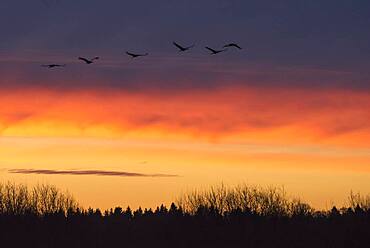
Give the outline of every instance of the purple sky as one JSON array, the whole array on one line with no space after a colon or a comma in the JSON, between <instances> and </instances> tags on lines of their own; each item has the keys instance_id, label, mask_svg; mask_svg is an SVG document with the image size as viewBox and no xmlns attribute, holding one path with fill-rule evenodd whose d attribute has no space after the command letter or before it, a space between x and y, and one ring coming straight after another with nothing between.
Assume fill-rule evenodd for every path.
<instances>
[{"instance_id":1,"label":"purple sky","mask_svg":"<svg viewBox=\"0 0 370 248\"><path fill-rule=\"evenodd\" d=\"M38 86L70 89L92 87L116 87L124 89L160 88L169 89L185 89L210 88L233 84L242 84L248 86L281 87L319 87L369 89L370 75L368 68L370 64L370 2L339 0L334 1L272 0L261 1L229 0L178 1L162 0L153 1L91 0L2 0L0 6L0 63L0 87L17 87ZM245 48L241 51L232 50L216 56L209 56L204 46L219 48L224 44L233 40ZM77 61L78 56L101 56L101 61L95 65L87 67ZM150 53L150 57L132 61L123 54L125 50ZM196 44L194 49L181 55L171 44L173 40L185 45ZM47 63L68 63L67 69L50 71L38 66Z\"/></svg>"}]
</instances>

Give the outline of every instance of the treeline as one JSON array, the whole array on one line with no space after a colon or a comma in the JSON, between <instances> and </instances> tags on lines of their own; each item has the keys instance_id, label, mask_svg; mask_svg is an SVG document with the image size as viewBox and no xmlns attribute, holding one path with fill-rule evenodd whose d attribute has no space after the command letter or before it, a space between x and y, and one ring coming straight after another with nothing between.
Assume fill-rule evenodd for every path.
<instances>
[{"instance_id":1,"label":"treeline","mask_svg":"<svg viewBox=\"0 0 370 248\"><path fill-rule=\"evenodd\" d=\"M43 185L41 184L30 188L22 184L9 183L0 183L0 215L13 215L17 216L26 215L31 215L42 216L54 214L58 214L67 215L68 212L76 212L78 208L78 204L72 196L67 192L62 192L54 186L50 185Z\"/></svg>"},{"instance_id":2,"label":"treeline","mask_svg":"<svg viewBox=\"0 0 370 248\"><path fill-rule=\"evenodd\" d=\"M370 243L370 197L351 193L346 207L335 207L326 211L318 211L302 201L287 197L284 189L275 187L263 188L244 185L235 187L218 186L202 191L195 191L182 196L168 207L162 205L154 209L123 209L119 207L104 211L97 209L82 209L70 194L61 191L53 186L41 185L30 188L20 184L0 184L0 240L3 247L149 247L289 247L367 247Z\"/></svg>"}]
</instances>

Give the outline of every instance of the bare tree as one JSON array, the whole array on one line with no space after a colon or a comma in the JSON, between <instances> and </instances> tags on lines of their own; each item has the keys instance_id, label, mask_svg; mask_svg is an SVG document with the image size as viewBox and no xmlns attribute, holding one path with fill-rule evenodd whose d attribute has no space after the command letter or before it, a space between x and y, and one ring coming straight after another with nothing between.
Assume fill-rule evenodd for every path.
<instances>
[{"instance_id":1,"label":"bare tree","mask_svg":"<svg viewBox=\"0 0 370 248\"><path fill-rule=\"evenodd\" d=\"M74 211L78 208L78 204L68 192L62 192L55 187L56 186L42 184L30 188L25 185L12 183L8 182L9 183L0 183L0 213L6 214L19 215L27 213L30 213L38 215L44 215L58 213L62 213L66 215L68 211Z\"/></svg>"}]
</instances>

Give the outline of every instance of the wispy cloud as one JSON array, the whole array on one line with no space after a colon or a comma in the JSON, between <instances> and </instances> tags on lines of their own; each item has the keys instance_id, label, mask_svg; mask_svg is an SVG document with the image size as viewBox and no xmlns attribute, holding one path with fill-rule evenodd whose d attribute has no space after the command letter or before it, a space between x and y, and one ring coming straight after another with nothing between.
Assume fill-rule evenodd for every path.
<instances>
[{"instance_id":1,"label":"wispy cloud","mask_svg":"<svg viewBox=\"0 0 370 248\"><path fill-rule=\"evenodd\" d=\"M178 177L178 175L164 174L147 174L131 172L115 171L93 170L57 170L37 169L12 169L8 170L9 173L18 174L34 174L55 175L84 175L105 176L126 177Z\"/></svg>"}]
</instances>

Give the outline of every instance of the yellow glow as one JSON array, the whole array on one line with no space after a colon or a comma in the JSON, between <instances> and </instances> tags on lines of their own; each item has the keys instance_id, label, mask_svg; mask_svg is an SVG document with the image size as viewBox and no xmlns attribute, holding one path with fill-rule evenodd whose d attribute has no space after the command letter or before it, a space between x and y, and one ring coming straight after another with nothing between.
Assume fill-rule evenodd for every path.
<instances>
[{"instance_id":1,"label":"yellow glow","mask_svg":"<svg viewBox=\"0 0 370 248\"><path fill-rule=\"evenodd\" d=\"M247 89L223 89L211 92L171 93L86 92L62 93L34 90L22 92L0 92L0 179L30 183L47 182L70 190L87 206L106 208L121 205L152 207L158 204L171 202L180 193L195 187L203 187L222 182L230 184L247 183L265 185L273 184L284 185L289 192L306 199L318 207L328 207L333 203L343 203L350 190L370 193L370 117L367 112L370 107L370 96L365 93L353 92L338 92L282 91ZM172 178L84 176L58 175L33 175L11 174L8 169L29 169L72 170L110 170L154 174L159 173L180 175Z\"/></svg>"},{"instance_id":2,"label":"yellow glow","mask_svg":"<svg viewBox=\"0 0 370 248\"><path fill-rule=\"evenodd\" d=\"M232 184L247 182L254 184L267 185L272 184L285 185L288 191L295 195L302 195L316 206L323 207L332 204L326 200L340 203L344 200L351 189L365 191L370 189L370 159L369 152L365 150L349 149L340 150L320 147L286 147L283 151L277 146L264 146L156 141L83 138L0 138L0 163L7 169L47 169L64 170L73 169L77 170L90 169L134 172L151 174L155 173L176 174L180 177L170 178L143 178L88 176L28 175L9 174L5 169L1 174L2 179L12 179L33 184L41 181L56 184L75 193L84 205L98 206L105 208L116 205L151 206L173 200L179 193L195 187L202 187L221 182ZM317 154L316 149L322 151Z\"/></svg>"}]
</instances>

